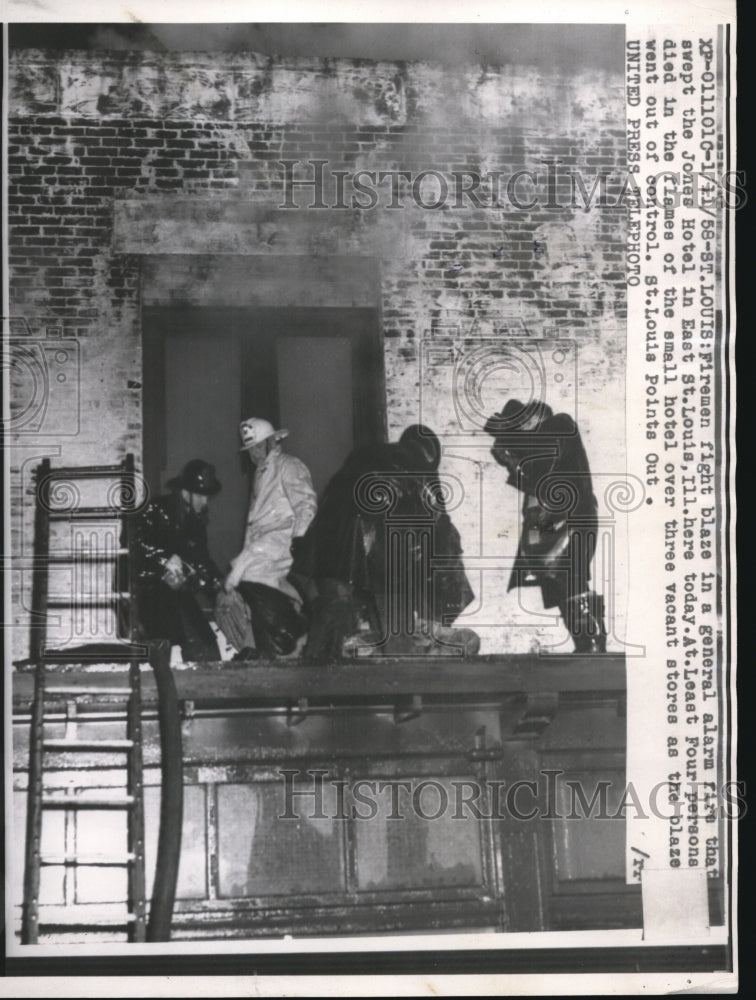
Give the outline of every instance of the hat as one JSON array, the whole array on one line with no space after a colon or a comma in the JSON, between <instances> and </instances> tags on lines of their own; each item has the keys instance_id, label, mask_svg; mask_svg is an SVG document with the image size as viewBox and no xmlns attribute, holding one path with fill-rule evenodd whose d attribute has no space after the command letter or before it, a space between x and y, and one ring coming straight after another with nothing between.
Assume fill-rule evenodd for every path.
<instances>
[{"instance_id":1,"label":"hat","mask_svg":"<svg viewBox=\"0 0 756 1000\"><path fill-rule=\"evenodd\" d=\"M169 481L166 486L171 489L184 489L192 493L208 496L218 493L221 489L221 483L216 479L215 466L200 459L194 459L187 462L180 474Z\"/></svg>"},{"instance_id":2,"label":"hat","mask_svg":"<svg viewBox=\"0 0 756 1000\"><path fill-rule=\"evenodd\" d=\"M426 426L417 423L406 428L399 439L399 443L411 466L423 471L436 471L439 467L441 455L441 444L435 433Z\"/></svg>"},{"instance_id":3,"label":"hat","mask_svg":"<svg viewBox=\"0 0 756 1000\"><path fill-rule=\"evenodd\" d=\"M289 431L285 429L275 430L270 422L264 419L252 417L241 422L240 427L240 432L243 443L242 447L239 451L244 451L266 440L272 436L278 441L288 436Z\"/></svg>"},{"instance_id":4,"label":"hat","mask_svg":"<svg viewBox=\"0 0 756 1000\"><path fill-rule=\"evenodd\" d=\"M494 436L516 433L524 429L523 425L536 415L539 426L546 417L552 416L552 409L546 404L537 400L531 400L527 404L515 399L509 399L501 411L492 415L488 418L484 427L485 432Z\"/></svg>"}]
</instances>

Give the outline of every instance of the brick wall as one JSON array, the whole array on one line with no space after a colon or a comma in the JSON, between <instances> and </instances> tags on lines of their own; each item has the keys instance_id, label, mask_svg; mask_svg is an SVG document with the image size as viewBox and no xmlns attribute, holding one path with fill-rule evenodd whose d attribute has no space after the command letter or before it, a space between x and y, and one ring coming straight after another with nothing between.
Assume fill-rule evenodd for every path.
<instances>
[{"instance_id":1,"label":"brick wall","mask_svg":"<svg viewBox=\"0 0 756 1000\"><path fill-rule=\"evenodd\" d=\"M116 462L128 451L141 452L140 274L151 253L321 257L365 255L380 266L388 420L391 437L419 416L419 387L438 431L452 433L455 428L446 375L423 366L423 343L429 340L462 353L512 337L576 340L578 378L548 401L559 404L579 387L580 422L594 466L607 454L620 463L625 433L605 402L622 392L625 339L624 209L572 206L565 175L574 168L590 182L599 169L621 184L625 146L622 74L541 72L529 67L447 70L432 65L336 60L271 59L249 54L64 53L57 58L29 50L11 57L8 135L8 198L12 331L47 350L54 341L71 345L79 393L52 380L45 419L27 419L24 373L11 373L17 384L12 479L14 553L30 553L33 488L29 472L45 453L56 463ZM545 160L559 160L555 197L531 209L464 205L425 210L412 202L408 180L398 183L399 209L279 209L284 197L282 160L299 160L297 176L313 176L308 160L328 160L328 171L465 171L546 174ZM446 465L465 481L474 464L487 509L498 511L502 554L516 544L518 499L489 460L485 441ZM457 515L466 545L476 546L483 514L468 508ZM24 602L15 602L16 650L26 646ZM495 601L486 613L514 620L525 613ZM526 633L498 630L493 645L507 649ZM294 197L304 207L312 198L304 187ZM17 594L28 595L28 581L18 583Z\"/></svg>"}]
</instances>

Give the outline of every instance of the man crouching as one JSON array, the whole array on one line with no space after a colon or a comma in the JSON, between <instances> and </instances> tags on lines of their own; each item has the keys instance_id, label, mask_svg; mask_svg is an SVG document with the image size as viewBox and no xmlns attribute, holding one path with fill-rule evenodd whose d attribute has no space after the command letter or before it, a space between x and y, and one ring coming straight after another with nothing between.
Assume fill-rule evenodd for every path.
<instances>
[{"instance_id":1,"label":"man crouching","mask_svg":"<svg viewBox=\"0 0 756 1000\"><path fill-rule=\"evenodd\" d=\"M174 645L180 645L184 662L218 661L220 655L215 635L197 598L202 591L211 601L222 587L222 577L209 553L207 539L208 499L220 491L221 485L216 479L214 466L198 458L186 463L181 473L167 484L171 492L150 502L140 514L135 524L135 588L140 626L145 639L167 639Z\"/></svg>"}]
</instances>

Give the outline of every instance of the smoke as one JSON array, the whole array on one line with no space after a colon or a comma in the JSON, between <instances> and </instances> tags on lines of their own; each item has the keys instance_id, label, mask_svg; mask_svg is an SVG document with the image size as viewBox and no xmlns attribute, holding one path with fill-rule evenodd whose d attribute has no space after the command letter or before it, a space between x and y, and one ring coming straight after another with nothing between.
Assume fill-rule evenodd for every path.
<instances>
[{"instance_id":1,"label":"smoke","mask_svg":"<svg viewBox=\"0 0 756 1000\"><path fill-rule=\"evenodd\" d=\"M143 51L249 51L268 55L434 62L445 65L524 66L564 70L581 69L612 70L623 63L624 25L530 24L441 24L423 23L401 24L325 23L164 24L158 23L110 24L18 24L9 26L10 48L138 50Z\"/></svg>"}]
</instances>

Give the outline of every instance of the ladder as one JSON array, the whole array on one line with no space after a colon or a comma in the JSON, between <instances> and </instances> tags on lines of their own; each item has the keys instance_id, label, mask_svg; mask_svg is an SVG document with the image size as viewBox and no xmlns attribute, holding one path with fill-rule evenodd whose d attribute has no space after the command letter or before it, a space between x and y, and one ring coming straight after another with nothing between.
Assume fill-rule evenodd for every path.
<instances>
[{"instance_id":1,"label":"ladder","mask_svg":"<svg viewBox=\"0 0 756 1000\"><path fill-rule=\"evenodd\" d=\"M131 554L133 543L133 519L137 497L133 455L128 455L122 464L51 469L48 458L37 468L34 563L31 610L31 661L36 674L30 736L24 887L21 938L23 944L37 943L41 934L83 934L105 930L124 933L128 941L145 941L146 927L143 773L140 680L140 664L147 659L147 645L137 645L137 614L131 588L123 589L123 558ZM94 643L73 648L48 648L49 609L66 607L71 611L106 607L114 612L116 622L124 609L129 642ZM93 906L67 897L63 905L40 904L40 883L44 868L62 869L64 890L84 867L96 870L119 868L126 870L126 902ZM124 785L103 791L78 786L51 792L49 777L51 755L87 755L114 755L125 775ZM79 815L89 810L114 810L124 814L126 826L126 852L81 854L77 848ZM88 563L111 564L115 590L103 595L81 595L72 583L69 595L50 595L50 570L66 563L79 567ZM77 546L51 552L51 524L81 521L94 529L112 524L117 532L114 544ZM129 668L103 683L94 684L66 682L67 673L50 669L53 665L120 662ZM97 705L107 707L110 717L125 721L125 736L117 739L83 735L81 730ZM64 811L64 849L43 854L43 817L53 811ZM80 492L77 481L111 481L105 505L78 506L75 501ZM63 716L64 736L51 738L51 724Z\"/></svg>"}]
</instances>

